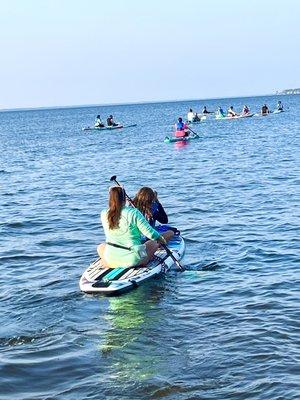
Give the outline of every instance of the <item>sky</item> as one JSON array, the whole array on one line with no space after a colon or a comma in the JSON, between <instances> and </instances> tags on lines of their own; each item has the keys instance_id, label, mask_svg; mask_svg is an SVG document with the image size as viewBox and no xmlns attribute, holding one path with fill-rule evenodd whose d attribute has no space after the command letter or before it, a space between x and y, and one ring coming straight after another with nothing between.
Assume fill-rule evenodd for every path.
<instances>
[{"instance_id":1,"label":"sky","mask_svg":"<svg viewBox=\"0 0 300 400\"><path fill-rule=\"evenodd\" d=\"M247 0L108 0L0 0L0 109L120 103L168 100L216 98L266 94L272 94L277 90L300 87L299 73L300 69L300 0Z\"/></svg>"}]
</instances>

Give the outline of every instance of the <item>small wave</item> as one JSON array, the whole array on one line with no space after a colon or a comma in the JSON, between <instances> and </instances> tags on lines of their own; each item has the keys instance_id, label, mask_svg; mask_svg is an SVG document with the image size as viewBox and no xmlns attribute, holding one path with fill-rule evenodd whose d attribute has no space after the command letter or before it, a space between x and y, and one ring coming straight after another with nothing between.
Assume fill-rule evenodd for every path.
<instances>
[{"instance_id":1,"label":"small wave","mask_svg":"<svg viewBox=\"0 0 300 400\"><path fill-rule=\"evenodd\" d=\"M0 346L16 346L29 344L35 342L35 341L48 336L48 332L42 332L35 335L25 335L15 336L8 338L0 338Z\"/></svg>"}]
</instances>

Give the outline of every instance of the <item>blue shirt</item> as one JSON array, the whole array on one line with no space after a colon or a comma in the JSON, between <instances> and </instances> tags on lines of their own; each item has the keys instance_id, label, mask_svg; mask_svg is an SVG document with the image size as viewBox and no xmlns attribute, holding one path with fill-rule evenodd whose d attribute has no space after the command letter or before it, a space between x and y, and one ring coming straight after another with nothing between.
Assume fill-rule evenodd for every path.
<instances>
[{"instance_id":1,"label":"blue shirt","mask_svg":"<svg viewBox=\"0 0 300 400\"><path fill-rule=\"evenodd\" d=\"M179 131L184 130L185 124L182 122L177 122L176 127L177 131L178 129Z\"/></svg>"}]
</instances>

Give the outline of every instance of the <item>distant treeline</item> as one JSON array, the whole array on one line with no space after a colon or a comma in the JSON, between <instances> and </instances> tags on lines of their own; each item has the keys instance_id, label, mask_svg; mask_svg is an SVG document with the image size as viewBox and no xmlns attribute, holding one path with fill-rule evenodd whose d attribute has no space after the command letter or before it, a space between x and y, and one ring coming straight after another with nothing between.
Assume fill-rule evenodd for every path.
<instances>
[{"instance_id":1,"label":"distant treeline","mask_svg":"<svg viewBox=\"0 0 300 400\"><path fill-rule=\"evenodd\" d=\"M280 95L295 94L300 94L300 88L296 88L294 89L286 89L282 91L277 91L276 94Z\"/></svg>"}]
</instances>

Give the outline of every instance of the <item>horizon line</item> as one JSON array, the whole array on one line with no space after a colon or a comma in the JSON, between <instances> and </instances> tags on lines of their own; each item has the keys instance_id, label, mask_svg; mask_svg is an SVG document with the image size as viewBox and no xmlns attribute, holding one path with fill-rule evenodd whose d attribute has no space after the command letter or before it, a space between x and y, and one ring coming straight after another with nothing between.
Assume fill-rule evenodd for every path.
<instances>
[{"instance_id":1,"label":"horizon line","mask_svg":"<svg viewBox=\"0 0 300 400\"><path fill-rule=\"evenodd\" d=\"M233 96L219 97L197 98L190 99L158 100L135 101L122 103L118 102L114 103L90 104L64 105L50 106L30 107L26 107L6 108L0 109L0 112L6 112L27 111L34 111L45 110L58 109L81 108L97 107L120 106L146 104L172 103L181 102L196 101L213 100L226 99L239 98L258 97L273 96L277 96L281 94L275 93L271 94L251 95Z\"/></svg>"}]
</instances>

